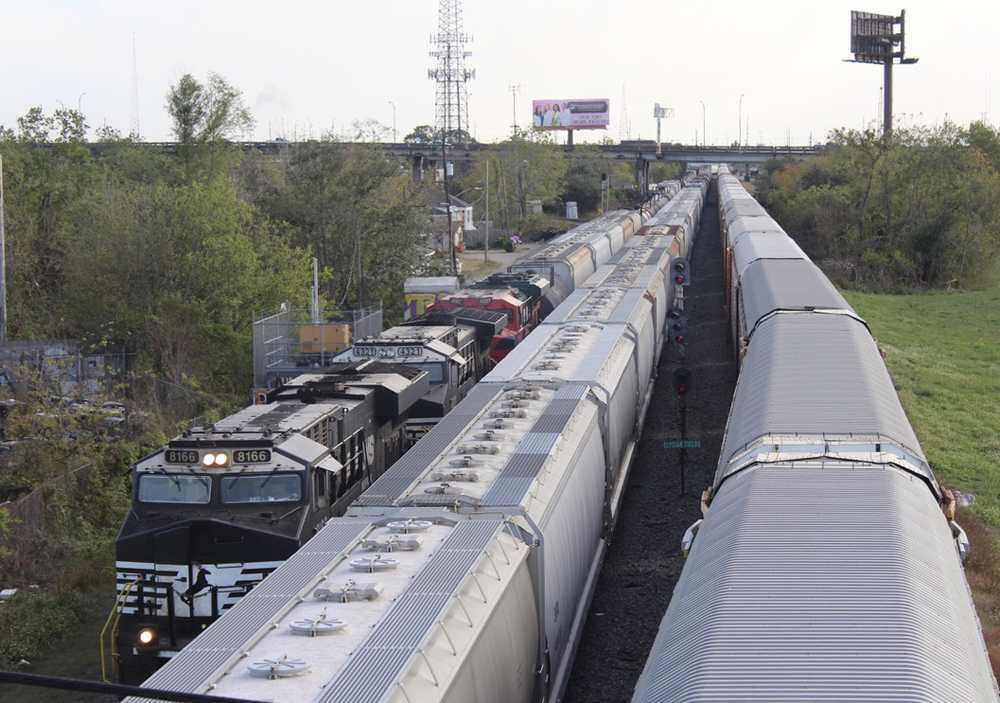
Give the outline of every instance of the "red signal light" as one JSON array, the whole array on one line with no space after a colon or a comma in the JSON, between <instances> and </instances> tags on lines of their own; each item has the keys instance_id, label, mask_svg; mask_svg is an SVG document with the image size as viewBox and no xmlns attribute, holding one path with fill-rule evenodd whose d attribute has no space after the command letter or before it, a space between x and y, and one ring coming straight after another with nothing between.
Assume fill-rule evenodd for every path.
<instances>
[{"instance_id":1,"label":"red signal light","mask_svg":"<svg viewBox=\"0 0 1000 703\"><path fill-rule=\"evenodd\" d=\"M683 367L679 367L673 371L671 382L674 389L679 395L685 395L690 389L693 381L693 377L690 370Z\"/></svg>"}]
</instances>

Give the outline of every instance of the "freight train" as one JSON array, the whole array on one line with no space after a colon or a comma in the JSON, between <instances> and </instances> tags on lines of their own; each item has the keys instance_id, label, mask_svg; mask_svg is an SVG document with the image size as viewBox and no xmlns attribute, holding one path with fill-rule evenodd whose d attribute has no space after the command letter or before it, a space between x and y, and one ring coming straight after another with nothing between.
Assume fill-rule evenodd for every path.
<instances>
[{"instance_id":1,"label":"freight train","mask_svg":"<svg viewBox=\"0 0 1000 703\"><path fill-rule=\"evenodd\" d=\"M453 296L430 312L356 343L333 359L335 366L293 379L266 396L266 405L254 405L212 426L192 429L134 465L132 506L116 541L118 627L114 636L114 655L123 683L141 681L241 598L311 537L330 518L339 514L416 440L461 402L484 375L538 324L541 303L550 288L547 279L530 272L511 272L493 277ZM561 270L592 271L609 259L664 200L662 196L639 210L612 213L563 236L557 248L572 260ZM560 291L566 292L574 282L559 280ZM545 253L546 262L558 255Z\"/></svg>"},{"instance_id":2,"label":"freight train","mask_svg":"<svg viewBox=\"0 0 1000 703\"><path fill-rule=\"evenodd\" d=\"M114 646L124 682L140 682L233 604L317 532L329 518L340 514L402 455L406 445L405 422L411 407L429 390L428 375L417 368L368 360L325 368L321 373L304 375L270 392L268 398L216 423L189 429L134 465L132 504L116 539L116 567L119 617Z\"/></svg>"},{"instance_id":3,"label":"freight train","mask_svg":"<svg viewBox=\"0 0 1000 703\"><path fill-rule=\"evenodd\" d=\"M571 291L559 291L564 300L457 405L339 518L332 518L316 536L147 681L148 687L274 701L445 701L510 703L558 700L564 687L608 540L614 526L666 335L669 310L679 302L671 264L689 252L706 190L705 181L692 180L678 197L652 219L644 235L631 237ZM682 223L660 227L660 220Z\"/></svg>"},{"instance_id":4,"label":"freight train","mask_svg":"<svg viewBox=\"0 0 1000 703\"><path fill-rule=\"evenodd\" d=\"M491 345L491 358L498 363L519 343L570 293L585 281L632 237L646 221L662 207L681 187L681 181L669 181L647 202L633 209L610 212L573 229L551 241L548 245L510 265L507 272L496 274L471 284L465 289L444 297L427 308L431 311L447 310L462 307L504 310L508 316L508 325L494 339Z\"/></svg>"},{"instance_id":5,"label":"freight train","mask_svg":"<svg viewBox=\"0 0 1000 703\"><path fill-rule=\"evenodd\" d=\"M491 368L490 354L491 344L507 325L507 316L504 311L466 308L424 313L383 331L378 335L357 340L353 346L335 357L335 362L375 358L417 368L428 373L430 388L415 404L409 418L411 437L416 426L431 426L451 411Z\"/></svg>"},{"instance_id":6,"label":"freight train","mask_svg":"<svg viewBox=\"0 0 1000 703\"><path fill-rule=\"evenodd\" d=\"M495 362L502 360L510 350L537 326L541 319L540 309L542 300L549 287L549 282L540 276L528 274L497 273L475 282L462 291L443 297L431 305L428 310L433 312L466 309L502 310L507 318L504 328L492 338L489 351L490 358Z\"/></svg>"},{"instance_id":7,"label":"freight train","mask_svg":"<svg viewBox=\"0 0 1000 703\"><path fill-rule=\"evenodd\" d=\"M632 700L636 703L679 701L698 703L745 701L1000 701L962 565L969 543L953 518L954 500L936 480L905 415L869 328L813 263L724 168L719 175L719 206L727 264L730 332L740 371L716 475L703 500L704 517L685 535L683 548L689 555Z\"/></svg>"}]
</instances>

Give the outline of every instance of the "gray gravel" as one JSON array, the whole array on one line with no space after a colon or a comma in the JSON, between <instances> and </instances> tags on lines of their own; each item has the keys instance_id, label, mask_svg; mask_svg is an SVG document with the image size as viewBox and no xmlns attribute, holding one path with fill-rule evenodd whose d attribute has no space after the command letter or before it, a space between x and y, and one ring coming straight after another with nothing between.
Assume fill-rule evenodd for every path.
<instances>
[{"instance_id":1,"label":"gray gravel","mask_svg":"<svg viewBox=\"0 0 1000 703\"><path fill-rule=\"evenodd\" d=\"M715 187L713 183L691 257L692 282L685 293L685 305L690 327L688 345L682 352L675 344L666 345L659 364L656 392L651 402L619 518L600 576L564 698L568 703L592 703L630 700L684 564L680 543L685 530L700 517L700 494L710 484L721 449L722 438L735 386L736 370L731 348L727 343L724 280ZM685 366L693 372L693 387L686 397L687 438L702 440L702 448L686 450L683 495L681 487L681 451L662 449L662 441L680 439L680 400L671 387L671 374L677 366Z\"/></svg>"}]
</instances>

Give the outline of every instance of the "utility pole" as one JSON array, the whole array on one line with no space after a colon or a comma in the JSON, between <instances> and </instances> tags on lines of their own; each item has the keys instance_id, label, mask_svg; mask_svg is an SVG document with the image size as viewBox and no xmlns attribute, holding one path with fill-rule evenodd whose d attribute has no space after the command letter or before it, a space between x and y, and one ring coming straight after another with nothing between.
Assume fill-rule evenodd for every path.
<instances>
[{"instance_id":1,"label":"utility pole","mask_svg":"<svg viewBox=\"0 0 1000 703\"><path fill-rule=\"evenodd\" d=\"M905 57L905 10L902 10L899 17L855 11L851 11L851 48L854 58L846 61L850 62L883 64L884 74L883 107L883 135L887 138L892 135L892 66L897 58L901 64L915 64L919 59ZM898 24L899 30L895 32Z\"/></svg>"},{"instance_id":2,"label":"utility pole","mask_svg":"<svg viewBox=\"0 0 1000 703\"><path fill-rule=\"evenodd\" d=\"M5 259L4 207L3 168L3 162L2 155L0 155L0 342L6 342L6 319L7 315L6 294Z\"/></svg>"},{"instance_id":3,"label":"utility pole","mask_svg":"<svg viewBox=\"0 0 1000 703\"><path fill-rule=\"evenodd\" d=\"M742 101L746 94L741 94L739 101L739 120L738 129L736 135L736 139L739 144L741 139L741 135L743 127L742 114ZM742 152L742 144L740 144L740 149Z\"/></svg>"},{"instance_id":4,"label":"utility pole","mask_svg":"<svg viewBox=\"0 0 1000 703\"><path fill-rule=\"evenodd\" d=\"M486 162L486 172L485 215L485 228L484 251L484 262L488 262L490 225L489 216L489 185L490 187L489 171L490 159L488 158Z\"/></svg>"},{"instance_id":5,"label":"utility pole","mask_svg":"<svg viewBox=\"0 0 1000 703\"><path fill-rule=\"evenodd\" d=\"M703 109L703 118L702 141L702 145L704 148L706 141L706 110L705 105L703 101L699 101Z\"/></svg>"}]
</instances>

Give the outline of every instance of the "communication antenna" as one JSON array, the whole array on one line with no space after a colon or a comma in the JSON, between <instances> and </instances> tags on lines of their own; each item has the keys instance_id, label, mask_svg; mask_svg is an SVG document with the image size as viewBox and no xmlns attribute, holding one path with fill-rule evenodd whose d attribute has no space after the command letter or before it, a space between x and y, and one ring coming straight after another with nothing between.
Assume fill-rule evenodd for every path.
<instances>
[{"instance_id":1,"label":"communication antenna","mask_svg":"<svg viewBox=\"0 0 1000 703\"><path fill-rule=\"evenodd\" d=\"M516 101L516 97L520 92L522 87L519 83L518 85L509 85L509 89L512 95L512 102L513 118L512 125L514 130L516 131L517 122Z\"/></svg>"},{"instance_id":2,"label":"communication antenna","mask_svg":"<svg viewBox=\"0 0 1000 703\"><path fill-rule=\"evenodd\" d=\"M135 32L133 30L133 58L132 67L131 90L130 127L130 138L135 141L140 140L138 101L136 50Z\"/></svg>"},{"instance_id":3,"label":"communication antenna","mask_svg":"<svg viewBox=\"0 0 1000 703\"><path fill-rule=\"evenodd\" d=\"M431 43L437 45L437 50L430 52L430 56L437 59L437 68L428 70L428 77L436 81L436 128L443 136L442 142L451 140L454 134L469 133L467 81L475 78L475 70L466 70L465 59L473 54L465 49L466 43L472 41L471 37L463 33L462 13L460 0L439 0L439 27L437 36L431 36Z\"/></svg>"},{"instance_id":4,"label":"communication antenna","mask_svg":"<svg viewBox=\"0 0 1000 703\"><path fill-rule=\"evenodd\" d=\"M851 11L851 50L854 56L849 62L884 64L883 134L888 137L892 131L892 66L897 58L901 64L915 64L919 59L905 57L905 10L902 10L900 16L882 15L856 11ZM898 32L895 25L899 26Z\"/></svg>"}]
</instances>

